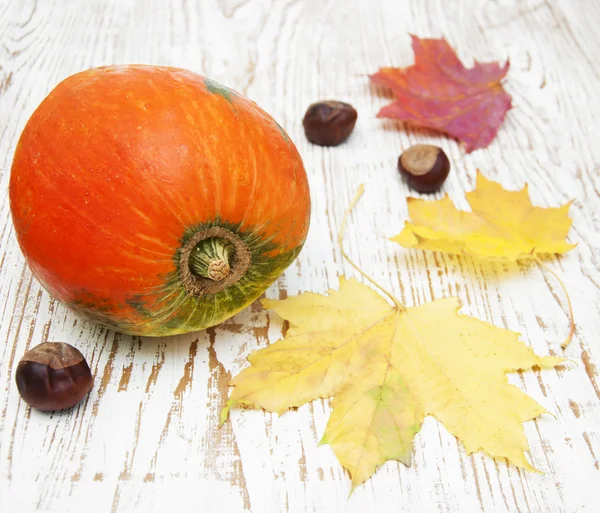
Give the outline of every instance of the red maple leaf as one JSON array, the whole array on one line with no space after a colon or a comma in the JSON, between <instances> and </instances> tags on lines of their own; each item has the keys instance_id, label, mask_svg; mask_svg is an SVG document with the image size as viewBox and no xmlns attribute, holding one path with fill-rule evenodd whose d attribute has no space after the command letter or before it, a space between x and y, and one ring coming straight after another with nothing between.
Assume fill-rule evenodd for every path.
<instances>
[{"instance_id":1,"label":"red maple leaf","mask_svg":"<svg viewBox=\"0 0 600 513\"><path fill-rule=\"evenodd\" d=\"M467 153L487 146L494 138L507 112L511 107L511 98L501 85L501 81L507 74L509 67L508 61L502 66L495 62L485 63L475 62L474 67L469 69L463 65L452 48L445 39L422 39L411 35L416 64L405 68L382 68L370 77L373 82L391 88L396 100L381 109L377 117L391 118L442 131L464 141Z\"/></svg>"}]
</instances>

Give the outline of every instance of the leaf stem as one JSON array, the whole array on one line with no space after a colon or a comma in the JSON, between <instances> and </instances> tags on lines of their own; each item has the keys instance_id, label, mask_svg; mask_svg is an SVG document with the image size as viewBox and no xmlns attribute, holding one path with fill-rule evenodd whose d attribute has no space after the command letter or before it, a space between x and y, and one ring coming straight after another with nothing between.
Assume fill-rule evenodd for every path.
<instances>
[{"instance_id":1,"label":"leaf stem","mask_svg":"<svg viewBox=\"0 0 600 513\"><path fill-rule=\"evenodd\" d=\"M568 335L561 345L563 350L567 348L571 341L573 337L575 330L574 314L571 300L568 292L564 283L558 274L550 267L539 258L535 258L535 260L538 264L543 272L546 271L552 275L558 282L562 288L567 300L568 310L569 312L570 330Z\"/></svg>"},{"instance_id":2,"label":"leaf stem","mask_svg":"<svg viewBox=\"0 0 600 513\"><path fill-rule=\"evenodd\" d=\"M405 306L391 293L364 272L348 255L345 251L343 245L343 240L348 219L353 209L360 199L364 191L364 184L361 184L358 189L354 197L345 212L342 221L338 238L338 242L342 256L357 272L387 296L392 301L396 308L406 312L407 310Z\"/></svg>"}]
</instances>

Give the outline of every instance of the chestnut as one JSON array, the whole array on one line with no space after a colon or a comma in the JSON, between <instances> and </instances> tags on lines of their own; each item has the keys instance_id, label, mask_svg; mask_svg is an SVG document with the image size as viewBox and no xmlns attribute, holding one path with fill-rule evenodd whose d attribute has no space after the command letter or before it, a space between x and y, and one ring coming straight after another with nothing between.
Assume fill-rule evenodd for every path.
<instances>
[{"instance_id":1,"label":"chestnut","mask_svg":"<svg viewBox=\"0 0 600 513\"><path fill-rule=\"evenodd\" d=\"M450 169L450 163L447 156L441 148L433 145L418 144L410 147L401 154L398 161L398 168L401 175L412 189L422 193L431 193L439 190L448 176Z\"/></svg>"},{"instance_id":2,"label":"chestnut","mask_svg":"<svg viewBox=\"0 0 600 513\"><path fill-rule=\"evenodd\" d=\"M328 100L311 104L308 108L303 119L303 125L306 137L312 143L322 146L337 146L347 139L353 130L357 119L357 111L349 104L338 101Z\"/></svg>"},{"instance_id":3,"label":"chestnut","mask_svg":"<svg viewBox=\"0 0 600 513\"><path fill-rule=\"evenodd\" d=\"M34 408L45 411L69 408L77 404L89 393L93 385L93 380L89 366L85 359L79 350L69 344L56 342L45 342L29 350L21 359L16 369L16 382L18 390L23 400Z\"/></svg>"}]
</instances>

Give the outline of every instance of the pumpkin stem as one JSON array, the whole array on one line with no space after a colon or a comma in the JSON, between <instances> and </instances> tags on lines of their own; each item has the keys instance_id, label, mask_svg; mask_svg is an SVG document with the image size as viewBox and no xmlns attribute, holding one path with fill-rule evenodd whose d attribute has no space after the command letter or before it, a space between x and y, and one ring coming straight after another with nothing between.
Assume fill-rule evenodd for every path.
<instances>
[{"instance_id":1,"label":"pumpkin stem","mask_svg":"<svg viewBox=\"0 0 600 513\"><path fill-rule=\"evenodd\" d=\"M234 245L229 241L223 238L217 237L211 237L201 241L194 247L189 256L189 264L191 272L197 276L210 279L217 282L223 280L230 274L231 269L231 265L235 250Z\"/></svg>"},{"instance_id":2,"label":"pumpkin stem","mask_svg":"<svg viewBox=\"0 0 600 513\"><path fill-rule=\"evenodd\" d=\"M187 293L200 297L206 295L216 294L238 282L245 274L252 265L252 257L249 247L238 235L223 227L215 226L195 232L181 248L178 260L179 276L182 285Z\"/></svg>"}]
</instances>

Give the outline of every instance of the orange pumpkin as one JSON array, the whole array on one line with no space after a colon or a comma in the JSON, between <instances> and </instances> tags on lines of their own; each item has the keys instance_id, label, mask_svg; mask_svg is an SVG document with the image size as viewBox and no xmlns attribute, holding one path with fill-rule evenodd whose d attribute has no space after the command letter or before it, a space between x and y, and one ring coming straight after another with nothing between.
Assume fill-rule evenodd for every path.
<instances>
[{"instance_id":1,"label":"orange pumpkin","mask_svg":"<svg viewBox=\"0 0 600 513\"><path fill-rule=\"evenodd\" d=\"M297 256L306 238L310 212L309 189L301 158L285 131L257 105L231 90L186 70L151 66L132 65L96 68L72 76L58 85L35 111L21 135L13 161L10 182L10 204L18 241L34 274L53 296L78 312L106 326L125 333L151 336L168 335L202 329L221 322L255 301Z\"/></svg>"}]
</instances>

